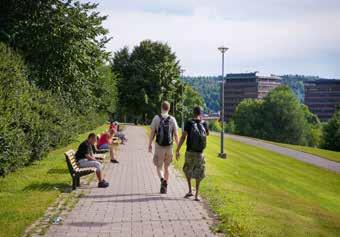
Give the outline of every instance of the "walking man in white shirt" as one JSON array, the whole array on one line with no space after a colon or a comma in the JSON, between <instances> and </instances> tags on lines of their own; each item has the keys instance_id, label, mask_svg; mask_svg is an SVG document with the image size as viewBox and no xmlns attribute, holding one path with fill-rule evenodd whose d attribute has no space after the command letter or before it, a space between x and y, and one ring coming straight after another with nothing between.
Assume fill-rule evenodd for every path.
<instances>
[{"instance_id":1,"label":"walking man in white shirt","mask_svg":"<svg viewBox=\"0 0 340 237\"><path fill-rule=\"evenodd\" d=\"M155 148L153 159L154 164L157 169L157 173L160 179L161 184L160 193L165 194L167 193L167 189L169 178L169 167L172 161L173 157L173 141L174 137L177 146L179 142L178 131L178 126L175 118L168 114L170 110L170 105L168 101L163 101L161 108L161 114L154 117L151 124L151 130L148 149L152 153L152 144L155 137L156 137Z\"/></svg>"}]
</instances>

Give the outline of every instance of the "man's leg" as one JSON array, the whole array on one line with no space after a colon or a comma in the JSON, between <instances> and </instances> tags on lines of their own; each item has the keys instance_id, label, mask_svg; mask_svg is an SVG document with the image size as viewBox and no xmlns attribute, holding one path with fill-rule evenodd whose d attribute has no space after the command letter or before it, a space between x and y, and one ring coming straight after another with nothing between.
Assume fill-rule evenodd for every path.
<instances>
[{"instance_id":1,"label":"man's leg","mask_svg":"<svg viewBox=\"0 0 340 237\"><path fill-rule=\"evenodd\" d=\"M187 194L186 193L185 198L187 198L193 196L192 193L191 179L192 178L187 175L185 175L186 177L187 182L188 186L188 190L189 190Z\"/></svg>"},{"instance_id":2,"label":"man's leg","mask_svg":"<svg viewBox=\"0 0 340 237\"><path fill-rule=\"evenodd\" d=\"M199 188L201 180L200 179L196 179L196 187L195 200L198 201L199 201L198 195L199 193Z\"/></svg>"},{"instance_id":3,"label":"man's leg","mask_svg":"<svg viewBox=\"0 0 340 237\"><path fill-rule=\"evenodd\" d=\"M169 177L169 168L170 164L164 163L164 178L168 183Z\"/></svg>"},{"instance_id":4,"label":"man's leg","mask_svg":"<svg viewBox=\"0 0 340 237\"><path fill-rule=\"evenodd\" d=\"M115 159L114 150L113 144L110 144L109 146L110 158L111 162L115 163L119 163L117 159Z\"/></svg>"},{"instance_id":5,"label":"man's leg","mask_svg":"<svg viewBox=\"0 0 340 237\"><path fill-rule=\"evenodd\" d=\"M163 167L161 166L156 166L158 176L161 180L164 179L163 171Z\"/></svg>"},{"instance_id":6,"label":"man's leg","mask_svg":"<svg viewBox=\"0 0 340 237\"><path fill-rule=\"evenodd\" d=\"M96 171L96 175L99 183L100 182L103 180L102 172L99 170Z\"/></svg>"}]
</instances>

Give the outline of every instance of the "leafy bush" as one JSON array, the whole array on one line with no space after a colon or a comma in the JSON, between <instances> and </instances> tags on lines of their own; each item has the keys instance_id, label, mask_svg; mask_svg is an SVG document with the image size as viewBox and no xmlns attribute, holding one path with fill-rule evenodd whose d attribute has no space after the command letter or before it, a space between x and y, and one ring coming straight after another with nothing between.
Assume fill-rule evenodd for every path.
<instances>
[{"instance_id":1,"label":"leafy bush","mask_svg":"<svg viewBox=\"0 0 340 237\"><path fill-rule=\"evenodd\" d=\"M26 165L35 160L43 158L49 148L68 143L75 134L93 127L103 122L103 117L94 112L84 115L77 114L70 110L62 100L47 91L41 91L27 81L26 68L21 58L3 43L0 43L0 177L11 171L21 166Z\"/></svg>"},{"instance_id":2,"label":"leafy bush","mask_svg":"<svg viewBox=\"0 0 340 237\"><path fill-rule=\"evenodd\" d=\"M338 107L336 111L333 115L331 119L329 121L324 127L323 132L324 134L324 138L322 146L323 148L332 150L336 151L340 151L340 108Z\"/></svg>"},{"instance_id":3,"label":"leafy bush","mask_svg":"<svg viewBox=\"0 0 340 237\"><path fill-rule=\"evenodd\" d=\"M321 138L320 129L320 122L316 116L310 112L306 106L302 105L289 87L285 86L281 86L268 93L268 95L262 100L245 99L239 104L233 117L235 124L235 131L237 134L265 139L278 142L293 144L317 146L320 142Z\"/></svg>"},{"instance_id":4,"label":"leafy bush","mask_svg":"<svg viewBox=\"0 0 340 237\"><path fill-rule=\"evenodd\" d=\"M208 127L210 131L221 132L222 129L221 126L220 122L217 120L212 120L214 121L210 121L208 124Z\"/></svg>"},{"instance_id":5,"label":"leafy bush","mask_svg":"<svg viewBox=\"0 0 340 237\"><path fill-rule=\"evenodd\" d=\"M235 125L234 120L230 119L228 123L226 123L224 129L226 133L235 133Z\"/></svg>"}]
</instances>

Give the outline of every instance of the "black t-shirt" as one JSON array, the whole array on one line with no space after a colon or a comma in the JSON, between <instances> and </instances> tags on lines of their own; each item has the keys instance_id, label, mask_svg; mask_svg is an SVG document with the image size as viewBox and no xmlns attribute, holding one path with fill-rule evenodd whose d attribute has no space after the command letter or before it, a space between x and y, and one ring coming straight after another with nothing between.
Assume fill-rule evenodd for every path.
<instances>
[{"instance_id":1,"label":"black t-shirt","mask_svg":"<svg viewBox=\"0 0 340 237\"><path fill-rule=\"evenodd\" d=\"M88 143L88 141L86 140L80 144L77 151L75 155L76 160L78 161L82 159L85 159L86 157L86 155L93 155L92 145Z\"/></svg>"},{"instance_id":2,"label":"black t-shirt","mask_svg":"<svg viewBox=\"0 0 340 237\"><path fill-rule=\"evenodd\" d=\"M186 147L187 147L186 150L188 151L192 151L191 149L191 145L190 134L192 127L192 121L196 122L197 123L201 122L201 120L197 119L190 119L192 120L188 120L185 124L184 131L187 132L188 136L187 134ZM204 121L202 121L202 124L205 129L208 135L208 126L206 122Z\"/></svg>"}]
</instances>

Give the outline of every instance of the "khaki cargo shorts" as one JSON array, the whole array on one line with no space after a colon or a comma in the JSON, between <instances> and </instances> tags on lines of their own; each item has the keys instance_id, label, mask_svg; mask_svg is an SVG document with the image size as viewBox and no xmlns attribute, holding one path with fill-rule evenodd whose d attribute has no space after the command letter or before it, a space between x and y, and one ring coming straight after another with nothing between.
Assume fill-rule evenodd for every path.
<instances>
[{"instance_id":1,"label":"khaki cargo shorts","mask_svg":"<svg viewBox=\"0 0 340 237\"><path fill-rule=\"evenodd\" d=\"M193 152L188 152L188 150L185 154L185 162L183 167L183 171L187 177L189 177L195 179L202 180L205 176L205 162L203 153Z\"/></svg>"},{"instance_id":2,"label":"khaki cargo shorts","mask_svg":"<svg viewBox=\"0 0 340 237\"><path fill-rule=\"evenodd\" d=\"M173 159L173 147L172 145L168 146L159 146L156 142L155 146L155 150L153 158L154 165L158 167L162 167L164 165L162 164L169 166Z\"/></svg>"}]
</instances>

